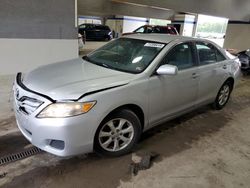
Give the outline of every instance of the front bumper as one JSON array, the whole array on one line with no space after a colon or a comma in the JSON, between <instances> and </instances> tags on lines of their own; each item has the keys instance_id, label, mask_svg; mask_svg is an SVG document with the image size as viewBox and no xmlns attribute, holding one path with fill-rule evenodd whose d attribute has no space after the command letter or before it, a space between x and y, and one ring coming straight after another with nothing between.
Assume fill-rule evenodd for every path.
<instances>
[{"instance_id":1,"label":"front bumper","mask_svg":"<svg viewBox=\"0 0 250 188\"><path fill-rule=\"evenodd\" d=\"M25 87L21 84L19 78L15 82L13 87L14 95L14 107L16 119L18 127L24 136L34 145L43 150L56 155L61 156L71 156L80 154L84 153L88 153L93 151L93 145L95 132L99 124L96 119L95 114L91 113L81 115L67 118L38 118L36 117L40 112L43 108L56 101L52 101L45 96L38 95L40 93L33 92ZM32 102L40 105L33 105L33 109L29 107L32 106Z\"/></svg>"}]
</instances>

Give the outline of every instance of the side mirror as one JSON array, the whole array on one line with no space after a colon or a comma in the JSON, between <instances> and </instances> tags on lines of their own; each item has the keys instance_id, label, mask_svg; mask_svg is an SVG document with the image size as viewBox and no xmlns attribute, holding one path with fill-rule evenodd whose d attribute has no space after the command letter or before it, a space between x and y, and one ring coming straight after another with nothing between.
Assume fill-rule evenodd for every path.
<instances>
[{"instance_id":1,"label":"side mirror","mask_svg":"<svg viewBox=\"0 0 250 188\"><path fill-rule=\"evenodd\" d=\"M178 68L177 67L173 65L170 65L166 64L168 65L163 65L158 68L156 72L158 75L177 75L178 71Z\"/></svg>"}]
</instances>

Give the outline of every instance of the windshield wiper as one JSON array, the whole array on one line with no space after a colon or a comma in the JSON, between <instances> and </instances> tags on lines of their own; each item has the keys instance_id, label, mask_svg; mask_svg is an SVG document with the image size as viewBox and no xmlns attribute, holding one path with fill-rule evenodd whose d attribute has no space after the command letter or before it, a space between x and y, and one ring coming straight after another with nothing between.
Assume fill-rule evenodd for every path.
<instances>
[{"instance_id":1,"label":"windshield wiper","mask_svg":"<svg viewBox=\"0 0 250 188\"><path fill-rule=\"evenodd\" d=\"M135 74L136 72L127 71L125 70L110 66L110 65L103 63L96 62L92 60L87 56L84 56L81 58L93 64L104 67L110 69L118 71L130 73Z\"/></svg>"},{"instance_id":2,"label":"windshield wiper","mask_svg":"<svg viewBox=\"0 0 250 188\"><path fill-rule=\"evenodd\" d=\"M112 69L113 68L108 65L104 63L98 63L94 61L92 61L88 56L84 56L81 58L89 62L103 67Z\"/></svg>"},{"instance_id":3,"label":"windshield wiper","mask_svg":"<svg viewBox=\"0 0 250 188\"><path fill-rule=\"evenodd\" d=\"M110 66L104 63L100 64L104 67L108 68L112 68Z\"/></svg>"},{"instance_id":4,"label":"windshield wiper","mask_svg":"<svg viewBox=\"0 0 250 188\"><path fill-rule=\"evenodd\" d=\"M83 56L82 59L94 64L102 66L103 65L101 65L98 63L92 60L87 56Z\"/></svg>"}]
</instances>

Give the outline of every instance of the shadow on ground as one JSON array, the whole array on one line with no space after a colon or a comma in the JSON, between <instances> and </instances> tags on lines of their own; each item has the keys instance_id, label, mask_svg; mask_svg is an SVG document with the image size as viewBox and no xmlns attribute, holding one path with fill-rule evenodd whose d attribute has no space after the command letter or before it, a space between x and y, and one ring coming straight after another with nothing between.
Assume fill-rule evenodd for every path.
<instances>
[{"instance_id":1,"label":"shadow on ground","mask_svg":"<svg viewBox=\"0 0 250 188\"><path fill-rule=\"evenodd\" d=\"M29 145L29 143L21 133L17 132L17 133L10 134L3 136L0 137L0 157L6 156L6 155L18 152L24 149L25 147L25 146Z\"/></svg>"}]
</instances>

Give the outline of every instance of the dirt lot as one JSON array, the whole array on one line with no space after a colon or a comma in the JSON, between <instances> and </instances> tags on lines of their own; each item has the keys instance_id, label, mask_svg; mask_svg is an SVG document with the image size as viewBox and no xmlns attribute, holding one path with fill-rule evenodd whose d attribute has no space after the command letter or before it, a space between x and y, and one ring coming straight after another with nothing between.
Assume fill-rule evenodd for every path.
<instances>
[{"instance_id":1,"label":"dirt lot","mask_svg":"<svg viewBox=\"0 0 250 188\"><path fill-rule=\"evenodd\" d=\"M132 154L118 158L102 158L94 154L76 157L71 159L63 159L44 153L0 167L0 187L23 187L27 188L40 187L94 187L106 188L119 187L153 187L198 188L202 187L211 188L224 187L228 188L243 187L249 188L250 183L250 76L241 79L240 83L234 91L231 99L226 108L220 111L215 111L207 106L146 132L134 152L141 154L152 152L160 154L154 161L150 169L141 171L135 176L131 174L131 158ZM18 131L10 132L11 133L0 136L0 156L29 147L28 143ZM16 125L13 116L8 116L7 118L0 121L0 130L7 129Z\"/></svg>"}]
</instances>

